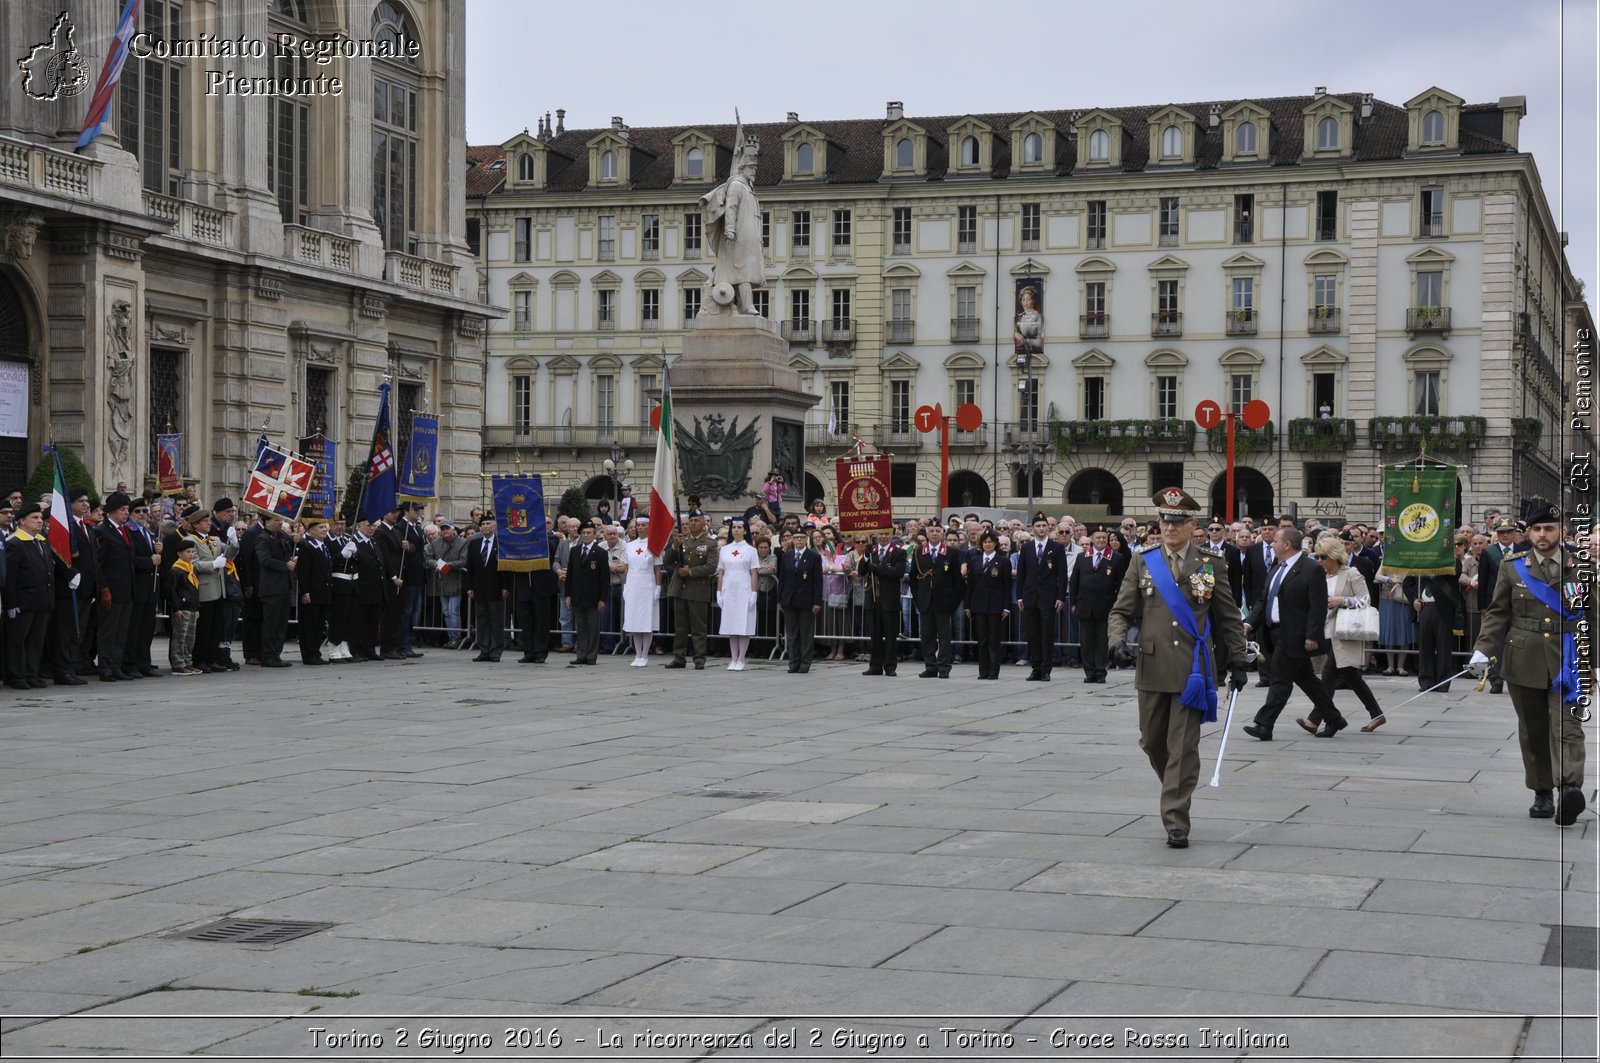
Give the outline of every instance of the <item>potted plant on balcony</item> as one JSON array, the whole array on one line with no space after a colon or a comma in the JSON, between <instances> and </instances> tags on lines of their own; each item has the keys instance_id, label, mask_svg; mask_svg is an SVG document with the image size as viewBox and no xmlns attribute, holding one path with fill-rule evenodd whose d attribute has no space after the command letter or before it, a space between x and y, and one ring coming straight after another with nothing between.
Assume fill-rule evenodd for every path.
<instances>
[{"instance_id":1,"label":"potted plant on balcony","mask_svg":"<svg viewBox=\"0 0 1600 1063\"><path fill-rule=\"evenodd\" d=\"M1435 327L1440 321L1442 317L1442 308L1437 306L1420 306L1415 308L1415 317L1419 326L1428 327Z\"/></svg>"}]
</instances>

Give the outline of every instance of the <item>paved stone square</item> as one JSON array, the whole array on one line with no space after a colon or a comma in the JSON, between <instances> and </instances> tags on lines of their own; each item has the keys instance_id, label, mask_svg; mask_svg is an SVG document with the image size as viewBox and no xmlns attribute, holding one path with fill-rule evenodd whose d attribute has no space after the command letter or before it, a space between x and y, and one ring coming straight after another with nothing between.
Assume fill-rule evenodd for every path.
<instances>
[{"instance_id":1,"label":"paved stone square","mask_svg":"<svg viewBox=\"0 0 1600 1063\"><path fill-rule=\"evenodd\" d=\"M1293 726L1297 696L1271 744L1233 734L1219 789L1208 787L1222 725L1207 726L1191 849L1168 850L1158 816L1158 785L1137 745L1131 672L1090 687L1072 670L1039 685L1014 668L986 684L966 665L947 681L861 677L861 664L819 664L803 677L762 662L741 673L629 669L619 657L593 668L471 663L468 654L432 650L420 661L62 688L0 698L0 1007L4 1055L211 1054L240 1057L591 1056L598 1058L1096 1058L1595 1058L1597 830L1592 811L1566 831L1529 818L1510 702L1460 684L1400 709L1379 732L1316 740ZM227 917L333 923L331 928L271 947L199 942L172 935ZM1386 707L1415 693L1414 682L1373 677ZM1571 926L1565 953L1551 946L1552 927ZM1238 707L1252 713L1265 693L1250 687Z\"/></svg>"}]
</instances>

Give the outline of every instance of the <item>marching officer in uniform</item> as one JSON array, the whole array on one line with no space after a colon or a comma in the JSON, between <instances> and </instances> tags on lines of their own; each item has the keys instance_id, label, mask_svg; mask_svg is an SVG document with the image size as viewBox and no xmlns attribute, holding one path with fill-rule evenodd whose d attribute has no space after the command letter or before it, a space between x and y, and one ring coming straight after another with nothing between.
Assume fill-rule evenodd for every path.
<instances>
[{"instance_id":1,"label":"marching officer in uniform","mask_svg":"<svg viewBox=\"0 0 1600 1063\"><path fill-rule=\"evenodd\" d=\"M983 531L980 536L978 547L969 552L965 574L967 583L966 614L971 620L973 637L976 644L980 680L999 680L1002 633L1012 605L1012 573L1009 557L999 552L998 536L992 531Z\"/></svg>"},{"instance_id":2,"label":"marching officer in uniform","mask_svg":"<svg viewBox=\"0 0 1600 1063\"><path fill-rule=\"evenodd\" d=\"M695 669L704 669L706 653L706 638L714 577L721 556L717 542L706 534L707 520L704 511L694 509L689 512L687 522L688 533L681 544L666 551L663 567L670 565L671 578L669 591L674 603L674 626L673 659L663 667L680 669L686 667L690 636L692 631Z\"/></svg>"},{"instance_id":3,"label":"marching officer in uniform","mask_svg":"<svg viewBox=\"0 0 1600 1063\"><path fill-rule=\"evenodd\" d=\"M329 660L335 663L358 659L351 648L352 636L358 609L358 587L359 575L358 546L354 535L346 532L345 521L335 517L330 526L330 533L325 543L329 551L330 563L330 603L327 638L329 646Z\"/></svg>"},{"instance_id":4,"label":"marching officer in uniform","mask_svg":"<svg viewBox=\"0 0 1600 1063\"><path fill-rule=\"evenodd\" d=\"M297 615L297 632L303 665L321 665L329 662L320 655L327 626L328 615L332 604L332 554L328 547L328 523L323 517L303 517L306 533L297 547L296 583L299 596L299 609Z\"/></svg>"},{"instance_id":5,"label":"marching officer in uniform","mask_svg":"<svg viewBox=\"0 0 1600 1063\"><path fill-rule=\"evenodd\" d=\"M897 641L901 618L900 584L905 574L906 551L886 533L858 560L858 573L866 578L865 595L867 630L870 643L869 667L862 674L870 676L895 676L898 658Z\"/></svg>"},{"instance_id":6,"label":"marching officer in uniform","mask_svg":"<svg viewBox=\"0 0 1600 1063\"><path fill-rule=\"evenodd\" d=\"M1206 578L1207 561L1215 568L1215 556L1191 542L1199 504L1179 487L1161 491L1153 498L1161 521L1162 543L1135 552L1107 622L1113 655L1123 664L1134 655L1124 643L1139 603L1143 601L1143 621L1135 681L1139 702L1140 745L1162 783L1161 813L1170 848L1188 847L1191 797L1200 773L1198 746L1202 723L1215 720L1217 667L1210 652L1210 629L1213 624L1220 630L1230 661L1230 685L1235 691L1245 687L1245 640L1240 617L1226 579Z\"/></svg>"},{"instance_id":7,"label":"marching officer in uniform","mask_svg":"<svg viewBox=\"0 0 1600 1063\"><path fill-rule=\"evenodd\" d=\"M144 497L132 499L131 517L126 526L133 549L135 568L132 599L133 605L122 670L130 675L136 673L148 678L160 677L162 673L155 666L150 652L155 633L156 615L160 594L159 576L164 549L163 542L150 532L146 523L149 504Z\"/></svg>"},{"instance_id":8,"label":"marching officer in uniform","mask_svg":"<svg viewBox=\"0 0 1600 1063\"><path fill-rule=\"evenodd\" d=\"M1534 818L1555 818L1557 825L1570 826L1586 806L1583 791L1585 755L1582 721L1589 715L1581 701L1583 674L1574 634L1586 613L1592 613L1593 570L1561 542L1561 517L1553 503L1533 498L1525 515L1531 550L1509 553L1500 564L1493 601L1483 614L1479 637L1468 666L1480 677L1501 645L1505 649L1499 668L1516 713L1527 787L1536 793L1529 815Z\"/></svg>"},{"instance_id":9,"label":"marching officer in uniform","mask_svg":"<svg viewBox=\"0 0 1600 1063\"><path fill-rule=\"evenodd\" d=\"M953 619L955 611L962 606L965 590L961 569L962 558L959 547L953 549L943 542L943 531L937 523L930 523L926 530L929 542L913 556L912 573L915 603L919 612L923 668L919 678L949 678L953 657Z\"/></svg>"},{"instance_id":10,"label":"marching officer in uniform","mask_svg":"<svg viewBox=\"0 0 1600 1063\"><path fill-rule=\"evenodd\" d=\"M1078 621L1086 683L1106 683L1108 656L1107 623L1112 606L1115 601L1128 564L1121 553L1110 550L1109 534L1103 525L1097 525L1092 535L1092 548L1079 556L1070 576L1069 595L1072 610Z\"/></svg>"}]
</instances>

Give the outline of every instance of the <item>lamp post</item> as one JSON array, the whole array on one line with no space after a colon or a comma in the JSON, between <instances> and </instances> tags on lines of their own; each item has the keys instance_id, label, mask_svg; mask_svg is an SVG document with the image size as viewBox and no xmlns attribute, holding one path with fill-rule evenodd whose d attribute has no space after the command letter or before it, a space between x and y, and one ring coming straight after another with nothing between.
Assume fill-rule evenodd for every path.
<instances>
[{"instance_id":1,"label":"lamp post","mask_svg":"<svg viewBox=\"0 0 1600 1063\"><path fill-rule=\"evenodd\" d=\"M1033 486L1035 474L1041 477L1052 470L1058 455L1054 443L1043 443L1026 442L1016 445L1007 456L1008 470L1015 476L1026 476L1028 482L1029 514L1030 520L1033 512Z\"/></svg>"},{"instance_id":2,"label":"lamp post","mask_svg":"<svg viewBox=\"0 0 1600 1063\"><path fill-rule=\"evenodd\" d=\"M1019 408L1028 417L1027 447L1027 512L1031 521L1034 508L1034 477L1038 405L1033 376L1033 355L1031 342L1023 352L1016 354L1016 364L1025 371L1025 379L1018 384L1023 397ZM1032 288L1032 262L1030 256L1025 263L1024 285ZM1024 448L1020 444L1007 464L1014 466L1020 460L1017 456ZM1042 346L1043 333L1042 309L1036 308L1041 316L1039 339ZM1053 466L1054 450L1051 446L1051 463Z\"/></svg>"},{"instance_id":3,"label":"lamp post","mask_svg":"<svg viewBox=\"0 0 1600 1063\"><path fill-rule=\"evenodd\" d=\"M616 521L620 520L620 496L622 476L631 475L635 466L631 459L624 460L624 450L618 440L614 438L610 450L610 457L603 462L603 470L613 481L613 504L612 519Z\"/></svg>"}]
</instances>

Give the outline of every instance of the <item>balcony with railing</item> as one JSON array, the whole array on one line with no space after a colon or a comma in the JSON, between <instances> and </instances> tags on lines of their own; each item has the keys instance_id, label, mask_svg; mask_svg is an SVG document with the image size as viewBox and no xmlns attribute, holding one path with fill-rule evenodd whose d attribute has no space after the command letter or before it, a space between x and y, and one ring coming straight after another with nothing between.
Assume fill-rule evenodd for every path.
<instances>
[{"instance_id":1,"label":"balcony with railing","mask_svg":"<svg viewBox=\"0 0 1600 1063\"><path fill-rule=\"evenodd\" d=\"M1398 448L1404 451L1416 450L1426 443L1431 449L1451 450L1456 452L1477 447L1487 436L1487 420L1480 416L1413 416L1385 416L1371 418L1368 423L1370 437L1373 447L1381 449Z\"/></svg>"},{"instance_id":2,"label":"balcony with railing","mask_svg":"<svg viewBox=\"0 0 1600 1063\"><path fill-rule=\"evenodd\" d=\"M975 342L979 340L980 323L981 319L977 317L956 317L951 320L951 342Z\"/></svg>"},{"instance_id":3,"label":"balcony with railing","mask_svg":"<svg viewBox=\"0 0 1600 1063\"><path fill-rule=\"evenodd\" d=\"M808 344L814 342L817 334L816 323L810 320L793 319L781 322L780 335L793 344Z\"/></svg>"},{"instance_id":4,"label":"balcony with railing","mask_svg":"<svg viewBox=\"0 0 1600 1063\"><path fill-rule=\"evenodd\" d=\"M493 425L483 428L483 448L517 448L565 447L608 450L614 442L624 447L655 447L656 430L647 425L579 426L564 425Z\"/></svg>"},{"instance_id":5,"label":"balcony with railing","mask_svg":"<svg viewBox=\"0 0 1600 1063\"><path fill-rule=\"evenodd\" d=\"M1053 441L1061 452L1076 450L1101 450L1126 456L1134 453L1160 450L1191 451L1196 435L1196 425L1192 420L1175 418L1162 419L1096 420L1053 422Z\"/></svg>"},{"instance_id":6,"label":"balcony with railing","mask_svg":"<svg viewBox=\"0 0 1600 1063\"><path fill-rule=\"evenodd\" d=\"M1407 308L1406 328L1413 338L1420 334L1438 334L1442 337L1447 337L1451 327L1451 308L1439 306L1415 306Z\"/></svg>"},{"instance_id":7,"label":"balcony with railing","mask_svg":"<svg viewBox=\"0 0 1600 1063\"><path fill-rule=\"evenodd\" d=\"M1158 311L1152 315L1151 334L1153 338L1166 338L1181 337L1183 333L1182 312L1176 311Z\"/></svg>"},{"instance_id":8,"label":"balcony with railing","mask_svg":"<svg viewBox=\"0 0 1600 1063\"><path fill-rule=\"evenodd\" d=\"M645 244L641 250L641 261L658 261L660 257L659 245L653 244Z\"/></svg>"},{"instance_id":9,"label":"balcony with railing","mask_svg":"<svg viewBox=\"0 0 1600 1063\"><path fill-rule=\"evenodd\" d=\"M445 295L454 295L456 291L456 281L459 270L456 266L392 251L385 254L385 279L412 289Z\"/></svg>"},{"instance_id":10,"label":"balcony with railing","mask_svg":"<svg viewBox=\"0 0 1600 1063\"><path fill-rule=\"evenodd\" d=\"M146 190L143 195L146 212L152 217L172 224L170 235L225 247L231 242L234 214ZM311 233L317 232L297 226L286 226L284 256L292 260L305 261L299 242L288 230L296 230ZM317 234L331 239L333 234ZM350 261L351 255L347 249L346 260Z\"/></svg>"},{"instance_id":11,"label":"balcony with railing","mask_svg":"<svg viewBox=\"0 0 1600 1063\"><path fill-rule=\"evenodd\" d=\"M1356 423L1352 418L1298 418L1288 421L1288 445L1290 449L1308 453L1333 453L1346 451L1355 445L1357 437Z\"/></svg>"},{"instance_id":12,"label":"balcony with railing","mask_svg":"<svg viewBox=\"0 0 1600 1063\"><path fill-rule=\"evenodd\" d=\"M8 184L77 198L92 199L99 192L99 176L102 163L62 150L7 136L0 136L0 183Z\"/></svg>"},{"instance_id":13,"label":"balcony with railing","mask_svg":"<svg viewBox=\"0 0 1600 1063\"><path fill-rule=\"evenodd\" d=\"M1237 307L1226 311L1225 328L1226 334L1230 336L1253 335L1257 334L1258 329L1257 318L1253 308L1247 307Z\"/></svg>"},{"instance_id":14,"label":"balcony with railing","mask_svg":"<svg viewBox=\"0 0 1600 1063\"><path fill-rule=\"evenodd\" d=\"M347 272L353 271L356 263L357 246L355 241L337 234L287 223L284 227L284 257L296 262ZM147 207L152 193L146 192Z\"/></svg>"},{"instance_id":15,"label":"balcony with railing","mask_svg":"<svg viewBox=\"0 0 1600 1063\"><path fill-rule=\"evenodd\" d=\"M855 324L854 319L836 318L827 320L821 322L821 337L824 343L832 345L852 345L855 341Z\"/></svg>"},{"instance_id":16,"label":"balcony with railing","mask_svg":"<svg viewBox=\"0 0 1600 1063\"><path fill-rule=\"evenodd\" d=\"M1440 237L1445 236L1442 211L1437 211L1424 214L1419 218L1419 237Z\"/></svg>"},{"instance_id":17,"label":"balcony with railing","mask_svg":"<svg viewBox=\"0 0 1600 1063\"><path fill-rule=\"evenodd\" d=\"M825 424L809 424L805 426L806 445L811 446L836 446L850 443L853 437L847 426L841 425L837 428L832 430Z\"/></svg>"},{"instance_id":18,"label":"balcony with railing","mask_svg":"<svg viewBox=\"0 0 1600 1063\"><path fill-rule=\"evenodd\" d=\"M886 444L896 448L900 452L919 448L925 438L908 419L874 427L874 439L880 446Z\"/></svg>"},{"instance_id":19,"label":"balcony with railing","mask_svg":"<svg viewBox=\"0 0 1600 1063\"><path fill-rule=\"evenodd\" d=\"M911 319L890 319L887 323L887 342L897 344L909 344L915 342L916 322Z\"/></svg>"},{"instance_id":20,"label":"balcony with railing","mask_svg":"<svg viewBox=\"0 0 1600 1063\"><path fill-rule=\"evenodd\" d=\"M1080 339L1106 338L1110 335L1109 314L1096 312L1080 315L1080 328L1079 333Z\"/></svg>"},{"instance_id":21,"label":"balcony with railing","mask_svg":"<svg viewBox=\"0 0 1600 1063\"><path fill-rule=\"evenodd\" d=\"M1339 307L1331 306L1317 306L1308 309L1308 317L1307 332L1314 334L1338 334L1341 330L1341 311Z\"/></svg>"},{"instance_id":22,"label":"balcony with railing","mask_svg":"<svg viewBox=\"0 0 1600 1063\"><path fill-rule=\"evenodd\" d=\"M685 245L682 256L684 260L699 260L702 256L702 249L700 244L697 243L692 245L688 244Z\"/></svg>"}]
</instances>

